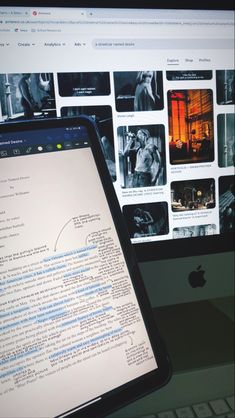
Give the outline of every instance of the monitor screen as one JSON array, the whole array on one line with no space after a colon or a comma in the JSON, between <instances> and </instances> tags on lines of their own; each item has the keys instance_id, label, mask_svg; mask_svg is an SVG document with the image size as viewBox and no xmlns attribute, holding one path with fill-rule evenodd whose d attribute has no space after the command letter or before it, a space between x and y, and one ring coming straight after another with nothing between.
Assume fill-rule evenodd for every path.
<instances>
[{"instance_id":1,"label":"monitor screen","mask_svg":"<svg viewBox=\"0 0 235 418\"><path fill-rule=\"evenodd\" d=\"M96 122L109 171L138 260L143 262L229 251L233 246L232 230L234 225L234 57L234 13L229 2L223 4L224 10L216 10L203 7L192 10L172 8L157 9L150 1L150 8L143 9L118 7L109 8L89 7L89 2L78 7L39 7L35 1L35 6L1 7L0 12L1 53L0 82L0 123L4 124L18 121L73 116L86 114ZM5 159L4 146L0 147L0 158Z\"/></svg>"}]
</instances>

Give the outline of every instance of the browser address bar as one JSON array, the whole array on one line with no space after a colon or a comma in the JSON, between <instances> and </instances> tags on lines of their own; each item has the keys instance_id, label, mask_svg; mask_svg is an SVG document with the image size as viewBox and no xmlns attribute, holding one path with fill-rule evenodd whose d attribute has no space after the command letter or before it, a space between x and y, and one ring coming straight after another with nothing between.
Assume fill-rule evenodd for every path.
<instances>
[{"instance_id":1,"label":"browser address bar","mask_svg":"<svg viewBox=\"0 0 235 418\"><path fill-rule=\"evenodd\" d=\"M149 20L145 21L141 20L107 20L63 20L50 20L48 19L42 20L38 19L32 19L22 20L8 19L3 22L6 24L31 24L35 25L40 24L46 24L46 25L50 24L59 25L63 24L68 25L72 24L77 25L108 25L112 24L121 25L181 25L188 25L192 26L192 25L196 26L200 25L222 26L234 26L234 22L230 20L226 21L187 21L161 20Z\"/></svg>"}]
</instances>

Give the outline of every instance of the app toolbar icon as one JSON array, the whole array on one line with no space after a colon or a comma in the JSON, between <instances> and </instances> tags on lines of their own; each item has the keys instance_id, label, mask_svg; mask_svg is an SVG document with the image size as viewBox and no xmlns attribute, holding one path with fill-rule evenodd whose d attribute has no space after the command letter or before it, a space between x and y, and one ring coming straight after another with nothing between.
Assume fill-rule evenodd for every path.
<instances>
[{"instance_id":1,"label":"app toolbar icon","mask_svg":"<svg viewBox=\"0 0 235 418\"><path fill-rule=\"evenodd\" d=\"M72 142L68 141L66 141L65 143L64 141L64 146L66 149L70 148L74 147L73 146Z\"/></svg>"},{"instance_id":2,"label":"app toolbar icon","mask_svg":"<svg viewBox=\"0 0 235 418\"><path fill-rule=\"evenodd\" d=\"M8 156L8 152L6 150L2 150L1 152L0 150L0 156L3 157L7 157Z\"/></svg>"}]
</instances>

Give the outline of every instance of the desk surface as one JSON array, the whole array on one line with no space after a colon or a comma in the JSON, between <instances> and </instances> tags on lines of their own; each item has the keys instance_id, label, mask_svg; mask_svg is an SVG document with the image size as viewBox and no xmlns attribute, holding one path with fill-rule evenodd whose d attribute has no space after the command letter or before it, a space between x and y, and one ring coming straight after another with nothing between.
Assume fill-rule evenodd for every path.
<instances>
[{"instance_id":1,"label":"desk surface","mask_svg":"<svg viewBox=\"0 0 235 418\"><path fill-rule=\"evenodd\" d=\"M146 415L195 403L227 396L234 393L234 324L232 310L234 302L232 297L213 303L206 301L180 305L170 306L154 309L154 314L159 329L166 343L172 362L174 371L171 381L163 388L131 404L108 416L107 418L136 418ZM223 309L218 309L219 305Z\"/></svg>"}]
</instances>

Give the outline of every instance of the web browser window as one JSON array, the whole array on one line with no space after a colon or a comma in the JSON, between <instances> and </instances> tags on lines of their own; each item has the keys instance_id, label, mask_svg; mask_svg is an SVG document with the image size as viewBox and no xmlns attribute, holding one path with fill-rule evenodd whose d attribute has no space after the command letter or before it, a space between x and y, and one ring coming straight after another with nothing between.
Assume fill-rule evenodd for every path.
<instances>
[{"instance_id":1,"label":"web browser window","mask_svg":"<svg viewBox=\"0 0 235 418\"><path fill-rule=\"evenodd\" d=\"M0 119L2 123L14 120L71 116L86 114L93 118L97 124L102 145L109 170L133 243L143 243L218 234L229 229L231 225L226 201L234 199L233 181L234 159L234 19L233 12L219 11L153 10L29 8L0 8L1 54L0 95ZM0 148L0 156L4 159L4 149Z\"/></svg>"}]
</instances>

